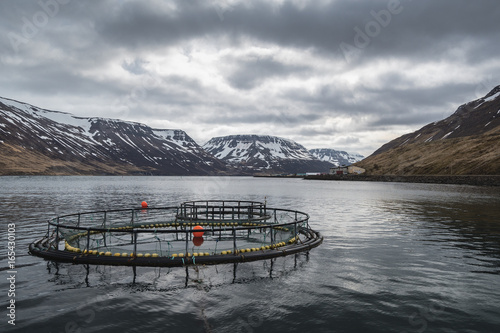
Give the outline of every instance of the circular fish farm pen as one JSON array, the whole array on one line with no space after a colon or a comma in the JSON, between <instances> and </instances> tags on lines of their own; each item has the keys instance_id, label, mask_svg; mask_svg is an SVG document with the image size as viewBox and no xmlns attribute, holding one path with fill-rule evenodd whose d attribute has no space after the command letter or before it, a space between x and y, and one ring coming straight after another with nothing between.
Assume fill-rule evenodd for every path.
<instances>
[{"instance_id":1,"label":"circular fish farm pen","mask_svg":"<svg viewBox=\"0 0 500 333\"><path fill-rule=\"evenodd\" d=\"M48 229L45 237L29 245L30 253L48 260L78 264L168 267L194 265L208 265L245 262L275 258L307 251L322 244L323 236L309 227L309 215L303 212L286 209L270 208L264 203L252 201L212 201L189 201L174 207L151 208L145 203L139 208L86 212L59 216L48 221Z\"/></svg>"}]
</instances>

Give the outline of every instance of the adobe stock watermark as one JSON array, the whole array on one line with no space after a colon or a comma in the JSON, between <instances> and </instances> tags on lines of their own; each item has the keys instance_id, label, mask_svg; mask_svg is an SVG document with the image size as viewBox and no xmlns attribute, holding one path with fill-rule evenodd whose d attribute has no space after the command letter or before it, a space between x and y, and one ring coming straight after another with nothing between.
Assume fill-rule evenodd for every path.
<instances>
[{"instance_id":1,"label":"adobe stock watermark","mask_svg":"<svg viewBox=\"0 0 500 333\"><path fill-rule=\"evenodd\" d=\"M353 27L355 33L352 44L341 42L339 47L347 63L351 63L352 61L360 56L362 50L366 48L371 42L375 38L381 34L382 30L390 24L394 15L400 14L404 9L400 0L389 0L385 9L383 9L377 12L373 10L370 11L370 15L374 18L365 24L364 30L357 26Z\"/></svg>"},{"instance_id":2,"label":"adobe stock watermark","mask_svg":"<svg viewBox=\"0 0 500 333\"><path fill-rule=\"evenodd\" d=\"M438 300L436 301L432 301L424 307L419 307L418 311L413 312L408 318L408 323L414 328L409 332L415 332L422 333L426 331L429 326L429 324L437 320L440 315L444 313L445 309L441 304L442 300ZM401 333L409 333L408 331L404 331Z\"/></svg>"},{"instance_id":3,"label":"adobe stock watermark","mask_svg":"<svg viewBox=\"0 0 500 333\"><path fill-rule=\"evenodd\" d=\"M86 331L94 321L97 317L97 313L101 312L104 307L105 303L108 299L97 298L95 302L94 301L92 305L90 302L78 306L75 310L77 316L71 320L67 321L64 325L63 330L59 330L61 329L55 325L55 333L82 333Z\"/></svg>"},{"instance_id":4,"label":"adobe stock watermark","mask_svg":"<svg viewBox=\"0 0 500 333\"><path fill-rule=\"evenodd\" d=\"M262 317L257 314L253 313L250 313L247 317L247 318L238 317L237 321L238 325L236 331L234 332L249 333L258 332L263 323L263 321Z\"/></svg>"},{"instance_id":5,"label":"adobe stock watermark","mask_svg":"<svg viewBox=\"0 0 500 333\"><path fill-rule=\"evenodd\" d=\"M200 192L204 197L219 196L226 193L232 180L232 178L228 176L217 176L215 177L210 177L207 183L203 185Z\"/></svg>"},{"instance_id":6,"label":"adobe stock watermark","mask_svg":"<svg viewBox=\"0 0 500 333\"><path fill-rule=\"evenodd\" d=\"M220 21L223 22L224 20L224 13L231 10L231 6L228 5L224 6L219 2L217 1L216 0L213 4L215 10Z\"/></svg>"},{"instance_id":7,"label":"adobe stock watermark","mask_svg":"<svg viewBox=\"0 0 500 333\"><path fill-rule=\"evenodd\" d=\"M294 128L297 121L296 116L292 115L293 111L288 110L284 109L280 109L276 111L271 110L267 111L267 114L262 118L265 120L265 124L261 128L263 133L271 135L275 134L276 129L281 129Z\"/></svg>"},{"instance_id":8,"label":"adobe stock watermark","mask_svg":"<svg viewBox=\"0 0 500 333\"><path fill-rule=\"evenodd\" d=\"M19 33L11 31L7 33L7 36L13 49L17 53L22 45L28 44L30 40L34 39L45 26L49 23L51 18L55 17L60 11L61 5L66 5L72 1L70 0L40 0L36 3L40 6L40 10L36 12L30 17L23 16L21 19L22 25Z\"/></svg>"},{"instance_id":9,"label":"adobe stock watermark","mask_svg":"<svg viewBox=\"0 0 500 333\"><path fill-rule=\"evenodd\" d=\"M147 74L143 74L140 84L131 89L131 90L126 96L115 101L115 106L124 106L129 109L137 107L142 101L145 101L150 91L156 88L160 87L163 82L161 77L155 75L148 72Z\"/></svg>"},{"instance_id":10,"label":"adobe stock watermark","mask_svg":"<svg viewBox=\"0 0 500 333\"><path fill-rule=\"evenodd\" d=\"M99 294L82 301L82 303L77 305L72 311L66 313L64 317L67 320L54 322L50 332L55 333L83 333L93 331L96 329L91 326L96 325L96 321L103 320L102 314L104 309L108 306L110 301L117 297L119 298L123 291L122 290L109 293ZM103 274L106 274L105 278L113 276L121 276L124 271L117 266L103 266L106 268L99 271L100 276L99 283L103 283ZM91 287L88 282L89 274L89 269L87 266L87 275L85 280L87 287ZM70 277L71 274L65 273L65 277Z\"/></svg>"},{"instance_id":11,"label":"adobe stock watermark","mask_svg":"<svg viewBox=\"0 0 500 333\"><path fill-rule=\"evenodd\" d=\"M16 226L13 222L7 225L8 229L7 240L7 260L8 258L7 267L7 280L9 284L7 294L9 301L8 300L7 312L8 324L15 326L16 324L16 277L17 273L16 266Z\"/></svg>"},{"instance_id":12,"label":"adobe stock watermark","mask_svg":"<svg viewBox=\"0 0 500 333\"><path fill-rule=\"evenodd\" d=\"M492 89L497 85L499 84L499 82L494 80L492 75L489 75L485 78L482 81L476 85L474 93L475 93L476 98L481 98L485 96Z\"/></svg>"}]
</instances>

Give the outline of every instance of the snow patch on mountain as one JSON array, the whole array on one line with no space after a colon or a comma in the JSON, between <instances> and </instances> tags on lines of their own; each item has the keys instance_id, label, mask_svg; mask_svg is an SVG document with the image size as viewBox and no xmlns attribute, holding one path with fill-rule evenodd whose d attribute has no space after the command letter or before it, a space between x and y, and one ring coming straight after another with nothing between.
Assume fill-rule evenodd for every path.
<instances>
[{"instance_id":1,"label":"snow patch on mountain","mask_svg":"<svg viewBox=\"0 0 500 333\"><path fill-rule=\"evenodd\" d=\"M299 173L311 171L328 172L328 164L315 158L305 147L291 140L274 136L262 135L231 135L229 136L213 138L202 146L207 152L231 165L255 172L280 172Z\"/></svg>"},{"instance_id":2,"label":"snow patch on mountain","mask_svg":"<svg viewBox=\"0 0 500 333\"><path fill-rule=\"evenodd\" d=\"M230 136L213 138L202 147L214 156L227 162L234 163L248 162L253 159L258 159L268 161L274 161L290 159L297 160L312 160L315 158L310 155L306 148L293 141L287 139L271 136L259 135L234 135Z\"/></svg>"},{"instance_id":3,"label":"snow patch on mountain","mask_svg":"<svg viewBox=\"0 0 500 333\"><path fill-rule=\"evenodd\" d=\"M318 159L324 161L331 163L335 166L346 165L350 165L364 159L364 156L357 153L349 153L345 151L339 151L334 149L328 148L318 148L309 150L310 153Z\"/></svg>"},{"instance_id":4,"label":"snow patch on mountain","mask_svg":"<svg viewBox=\"0 0 500 333\"><path fill-rule=\"evenodd\" d=\"M481 135L495 128L500 125L500 119L498 116L498 112L500 104L500 85L492 89L489 93L482 97L459 106L455 112L445 119L428 124L414 132L406 134L385 144L374 152L372 155L377 155L397 147L414 144L434 142L441 140L446 140Z\"/></svg>"},{"instance_id":5,"label":"snow patch on mountain","mask_svg":"<svg viewBox=\"0 0 500 333\"><path fill-rule=\"evenodd\" d=\"M182 130L160 129L153 129L146 125L140 123L97 117L87 118L79 117L63 112L46 110L22 102L0 97L0 138L2 142L40 153L51 158L77 162L81 164L106 164L132 165L149 173L169 175L180 175L195 174L199 175L217 173L225 168L223 163L214 158L204 150Z\"/></svg>"}]
</instances>

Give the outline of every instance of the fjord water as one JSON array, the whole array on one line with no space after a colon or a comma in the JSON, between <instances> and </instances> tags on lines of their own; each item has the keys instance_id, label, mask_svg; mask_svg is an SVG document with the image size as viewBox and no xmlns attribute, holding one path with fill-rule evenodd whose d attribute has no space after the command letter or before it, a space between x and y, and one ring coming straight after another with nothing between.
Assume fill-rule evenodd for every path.
<instances>
[{"instance_id":1,"label":"fjord water","mask_svg":"<svg viewBox=\"0 0 500 333\"><path fill-rule=\"evenodd\" d=\"M448 185L362 182L308 181L297 179L275 179L238 177L0 177L1 264L2 316L0 332L15 332L497 332L500 324L500 188ZM267 201L268 206L301 210L310 214L310 225L324 235L324 244L304 254L260 262L191 268L137 268L135 280L132 267L85 266L49 263L27 253L29 243L43 236L46 231L46 219L58 215L82 211L136 207L145 199L151 206L172 206L184 201L211 199ZM8 285L6 248L8 223L16 223L16 326L9 326L6 307Z\"/></svg>"}]
</instances>

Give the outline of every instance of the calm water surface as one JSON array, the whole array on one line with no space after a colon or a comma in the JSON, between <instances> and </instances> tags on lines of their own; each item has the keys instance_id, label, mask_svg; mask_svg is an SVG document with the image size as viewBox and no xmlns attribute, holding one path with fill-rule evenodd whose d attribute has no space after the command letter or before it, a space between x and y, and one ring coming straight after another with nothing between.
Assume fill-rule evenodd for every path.
<instances>
[{"instance_id":1,"label":"calm water surface","mask_svg":"<svg viewBox=\"0 0 500 333\"><path fill-rule=\"evenodd\" d=\"M241 177L0 177L0 289L3 297L0 332L498 332L500 325L500 189L467 186L391 183L314 181ZM138 268L134 284L132 268L93 266L87 271L84 266L50 263L27 254L29 243L43 236L46 230L46 219L61 214L101 209L138 207L144 199L152 206L169 206L188 200L206 200L211 199L267 201L268 206L301 210L311 214L310 224L324 235L324 243L310 253L259 262L192 268ZM7 323L7 229L8 222L16 224L16 326Z\"/></svg>"}]
</instances>

